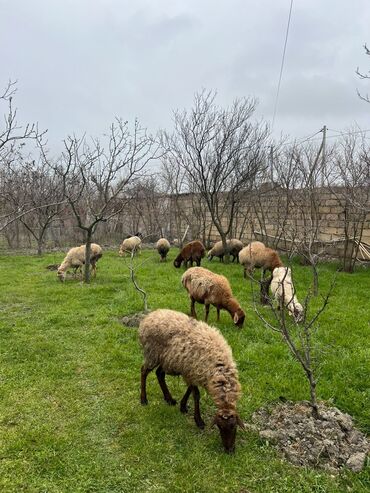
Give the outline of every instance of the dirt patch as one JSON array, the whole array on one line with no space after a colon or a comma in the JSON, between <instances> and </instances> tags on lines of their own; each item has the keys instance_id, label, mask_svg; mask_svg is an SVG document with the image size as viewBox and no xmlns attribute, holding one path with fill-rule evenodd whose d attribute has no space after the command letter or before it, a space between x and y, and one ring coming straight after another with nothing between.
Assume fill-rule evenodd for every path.
<instances>
[{"instance_id":1,"label":"dirt patch","mask_svg":"<svg viewBox=\"0 0 370 493\"><path fill-rule=\"evenodd\" d=\"M46 269L53 271L57 271L59 267L59 264L50 264L46 266Z\"/></svg>"},{"instance_id":2,"label":"dirt patch","mask_svg":"<svg viewBox=\"0 0 370 493\"><path fill-rule=\"evenodd\" d=\"M251 428L257 431L260 437L275 445L288 461L296 465L322 468L331 472L338 472L342 467L346 467L355 472L361 471L365 464L367 454L370 449L370 443L364 434L355 429L351 416L342 412L334 407L328 407L323 404L319 404L319 412L322 419L314 419L311 412L311 407L307 401L293 403L288 401L271 409L262 408L253 414Z\"/></svg>"},{"instance_id":3,"label":"dirt patch","mask_svg":"<svg viewBox=\"0 0 370 493\"><path fill-rule=\"evenodd\" d=\"M121 318L120 320L122 324L128 327L138 328L141 321L150 311L148 310L146 311L142 311L131 314L128 315Z\"/></svg>"}]
</instances>

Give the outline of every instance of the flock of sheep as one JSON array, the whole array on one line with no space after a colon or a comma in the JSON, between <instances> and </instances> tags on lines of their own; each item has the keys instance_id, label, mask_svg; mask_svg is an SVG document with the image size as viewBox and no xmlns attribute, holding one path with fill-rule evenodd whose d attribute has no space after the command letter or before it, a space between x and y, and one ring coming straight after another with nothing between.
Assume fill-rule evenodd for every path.
<instances>
[{"instance_id":1,"label":"flock of sheep","mask_svg":"<svg viewBox=\"0 0 370 493\"><path fill-rule=\"evenodd\" d=\"M150 313L140 322L139 337L144 352L144 363L141 369L141 404L147 404L146 381L148 375L154 368L165 400L170 405L176 404L166 384L165 375L181 375L188 387L180 402L180 411L186 414L188 398L193 394L194 404L194 419L197 426L203 430L205 424L201 417L199 403L200 399L199 386L204 387L218 408L213 423L218 426L225 451L231 453L235 450L236 426L245 427L235 408L241 391L237 370L230 347L220 332L207 324L210 305L216 306L218 322L221 308L229 312L235 325L242 328L245 318L245 314L237 300L233 295L228 279L200 266L202 259L205 255L205 249L201 241L195 240L185 245L174 260L174 267L179 268L183 263L186 269L181 279L182 284L187 291L191 302L191 316L169 309L159 309ZM216 243L208 253L209 260L216 256L222 261L226 253L232 256L232 261L238 259L244 270L244 275L252 274L255 267L272 272L269 283L272 294L278 302L281 309L287 308L290 314L299 322L304 309L297 299L292 281L290 268L284 267L277 252L256 241L244 247L240 240L232 239L227 241L227 253L225 252L221 241ZM58 277L64 282L68 268L72 268L76 272L85 264L85 245L70 249L58 270ZM140 252L142 241L139 236L133 236L122 241L118 255L123 256L127 253L133 254ZM96 276L96 263L103 254L100 245L92 244L90 261L92 270ZM161 238L156 245L161 261L165 261L171 245L166 238ZM197 321L195 303L205 304L205 322Z\"/></svg>"}]
</instances>

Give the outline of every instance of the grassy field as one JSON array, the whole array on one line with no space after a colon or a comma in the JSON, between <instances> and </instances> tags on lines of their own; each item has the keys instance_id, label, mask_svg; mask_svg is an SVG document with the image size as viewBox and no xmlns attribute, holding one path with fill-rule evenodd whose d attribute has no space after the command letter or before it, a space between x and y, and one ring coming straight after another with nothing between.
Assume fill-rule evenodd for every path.
<instances>
[{"instance_id":1,"label":"grassy field","mask_svg":"<svg viewBox=\"0 0 370 493\"><path fill-rule=\"evenodd\" d=\"M63 284L57 281L55 273L45 269L46 264L60 262L62 255L0 257L0 493L19 492L231 492L235 493L304 492L364 492L370 489L369 468L357 475L344 470L338 477L317 470L294 467L282 460L271 446L249 432L238 431L235 456L223 454L218 431L209 425L215 408L209 397L202 391L201 405L207 428L202 432L196 428L191 413L184 417L177 408L165 405L154 373L148 377L148 406L142 407L139 402L141 354L136 329L123 327L119 320L122 316L142 309L141 299L128 279L127 261L107 252L100 262L97 279L88 286L72 279ZM340 273L329 306L320 319L317 341L322 354L318 388L319 397L351 414L361 431L369 431L369 372L370 270L362 270L353 275ZM294 400L307 399L308 391L300 369L276 334L264 328L252 310L250 285L242 277L240 265L222 265L215 258L212 263L204 261L203 265L228 276L236 295L248 314L243 330L234 329L229 315L223 311L218 326L232 347L239 369L243 393L239 407L242 418L247 421L257 408L277 400L281 396ZM161 264L153 251L146 251L141 255L138 282L148 291L150 308L166 307L189 312L188 298L180 283L181 272L172 266L173 250L169 262ZM309 267L294 266L298 295L304 293L311 278ZM320 265L320 288L324 291L328 288L336 265ZM180 378L168 377L168 384L175 398L180 398L186 386ZM215 309L211 309L210 323L215 323Z\"/></svg>"}]
</instances>

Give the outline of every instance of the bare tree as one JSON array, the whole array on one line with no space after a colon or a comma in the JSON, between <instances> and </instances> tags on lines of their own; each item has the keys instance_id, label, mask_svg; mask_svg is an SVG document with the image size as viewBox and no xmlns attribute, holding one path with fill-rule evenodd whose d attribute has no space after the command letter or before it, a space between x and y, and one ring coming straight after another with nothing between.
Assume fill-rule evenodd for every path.
<instances>
[{"instance_id":1,"label":"bare tree","mask_svg":"<svg viewBox=\"0 0 370 493\"><path fill-rule=\"evenodd\" d=\"M345 135L339 144L336 149L334 160L334 166L331 171L327 176L327 180L330 191L337 201L341 211L344 233L344 248L342 260L342 270L353 273L362 239L364 228L370 209L370 148L366 140L365 136L357 133Z\"/></svg>"},{"instance_id":2,"label":"bare tree","mask_svg":"<svg viewBox=\"0 0 370 493\"><path fill-rule=\"evenodd\" d=\"M52 222L60 212L63 201L62 185L61 181L53 171L42 162L38 163L32 160L28 162L21 161L15 169L9 168L4 191L5 197L13 210L21 210L27 203L27 210L17 218L34 239L36 241L38 254L42 254L43 247L45 236Z\"/></svg>"},{"instance_id":3,"label":"bare tree","mask_svg":"<svg viewBox=\"0 0 370 493\"><path fill-rule=\"evenodd\" d=\"M55 170L63 182L63 193L71 208L78 227L84 232L84 238L86 249L84 280L88 283L90 279L90 247L93 236L99 223L106 222L121 212L132 198L129 189L150 161L160 156L158 143L142 128L137 119L131 132L128 123L118 119L112 124L104 146L99 139L87 140L85 136L81 138L70 136L64 141L64 150L57 164L50 163L45 152L43 157Z\"/></svg>"},{"instance_id":4,"label":"bare tree","mask_svg":"<svg viewBox=\"0 0 370 493\"><path fill-rule=\"evenodd\" d=\"M318 149L313 145L307 144L303 147L295 147L291 150L295 171L295 177L294 179L296 188L291 197L293 205L292 209L293 215L293 229L296 235L294 239L294 251L300 255L304 262L311 266L313 275L313 295L318 295L318 277L317 266L321 256L326 252L319 240L319 235L322 222L322 216L320 212L323 198L321 185L323 170L323 162L321 158L322 146ZM325 167L327 165L329 151L326 157Z\"/></svg>"},{"instance_id":5,"label":"bare tree","mask_svg":"<svg viewBox=\"0 0 370 493\"><path fill-rule=\"evenodd\" d=\"M27 202L22 203L18 203L16 209L11 209L7 203L5 195L8 191L6 187L10 168L13 169L22 164L23 155L25 154L23 148L29 141L41 141L45 133L40 131L36 123L22 125L18 122L17 115L17 110L12 103L17 90L15 81L9 81L0 95L0 105L5 105L3 124L0 128L0 199L4 207L5 213L1 214L0 221L0 231L6 228L15 221L22 217L29 210L35 208Z\"/></svg>"},{"instance_id":6,"label":"bare tree","mask_svg":"<svg viewBox=\"0 0 370 493\"><path fill-rule=\"evenodd\" d=\"M370 79L370 70L368 73L364 73L360 71L359 66L356 71L356 72L360 79ZM366 95L362 95L358 89L357 92L357 93L360 98L365 101L369 103L370 103L370 97L368 93ZM364 46L365 54L369 56L370 56L370 51L366 44Z\"/></svg>"},{"instance_id":7,"label":"bare tree","mask_svg":"<svg viewBox=\"0 0 370 493\"><path fill-rule=\"evenodd\" d=\"M194 224L197 218L193 211L192 203L197 200L186 179L186 173L174 155L165 151L161 160L161 177L164 191L169 196L169 206L171 211L170 220L170 229L179 241L179 247L182 248L182 242L183 232L190 229L194 231ZM163 140L163 145L166 146L166 135Z\"/></svg>"},{"instance_id":8,"label":"bare tree","mask_svg":"<svg viewBox=\"0 0 370 493\"><path fill-rule=\"evenodd\" d=\"M244 193L248 193L255 178L266 166L265 145L268 133L267 125L251 121L256 105L255 99L243 99L235 100L230 108L223 109L215 105L215 93L203 91L195 95L193 108L189 111L175 112L174 117L175 128L173 134L163 133L163 141L166 149L173 162L177 162L185 174L185 178L188 188L197 191L201 196L210 214L212 221L219 233L226 252L226 241L232 230L235 213Z\"/></svg>"},{"instance_id":9,"label":"bare tree","mask_svg":"<svg viewBox=\"0 0 370 493\"><path fill-rule=\"evenodd\" d=\"M315 348L314 337L318 327L317 323L318 319L327 306L335 284L336 277L334 276L328 291L322 298L321 306L313 313L309 316L310 308L310 292L307 293L304 303L304 313L298 324L293 318L288 316L282 304L277 307L274 304L274 300L268 297L268 290L271 279L265 280L260 283L263 296L268 300L272 310L272 317L269 317L262 313L258 306L257 293L254 289L254 285L257 281L250 275L254 308L256 314L266 327L279 334L284 342L287 346L295 359L301 366L309 384L310 396L310 401L313 415L316 419L320 418L318 407L317 394L316 390L317 382L317 358L315 355L317 348ZM284 286L284 280L282 280L282 299L285 299Z\"/></svg>"},{"instance_id":10,"label":"bare tree","mask_svg":"<svg viewBox=\"0 0 370 493\"><path fill-rule=\"evenodd\" d=\"M131 221L135 221L135 224L131 227L130 231L135 232L141 230L145 237L152 241L158 240L159 236L166 236L170 233L169 222L169 217L171 213L169 205L170 201L166 194L161 190L159 180L156 175L151 175L139 180L130 190L130 195L134 198L128 205L125 210Z\"/></svg>"}]
</instances>

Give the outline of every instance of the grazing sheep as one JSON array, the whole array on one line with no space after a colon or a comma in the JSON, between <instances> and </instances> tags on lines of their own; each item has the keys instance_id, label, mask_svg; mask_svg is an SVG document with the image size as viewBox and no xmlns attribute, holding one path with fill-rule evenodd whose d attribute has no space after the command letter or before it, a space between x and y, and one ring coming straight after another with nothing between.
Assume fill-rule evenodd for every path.
<instances>
[{"instance_id":1,"label":"grazing sheep","mask_svg":"<svg viewBox=\"0 0 370 493\"><path fill-rule=\"evenodd\" d=\"M123 240L119 250L119 256L125 256L126 251L127 252L131 253L132 252L136 253L137 252L139 253L141 249L141 245L142 241L140 237L136 236L132 236Z\"/></svg>"},{"instance_id":2,"label":"grazing sheep","mask_svg":"<svg viewBox=\"0 0 370 493\"><path fill-rule=\"evenodd\" d=\"M195 310L195 301L205 305L205 320L207 323L210 304L214 305L217 309L217 322L220 318L220 310L224 309L229 312L236 326L241 327L243 326L245 315L238 302L233 295L229 281L225 276L216 274L207 269L200 267L192 267L185 272L182 277L182 283L188 292L191 302L191 316L197 318Z\"/></svg>"},{"instance_id":3,"label":"grazing sheep","mask_svg":"<svg viewBox=\"0 0 370 493\"><path fill-rule=\"evenodd\" d=\"M205 248L203 244L199 240L195 240L185 245L180 252L174 261L174 266L179 269L183 261L186 269L189 261L191 266L192 266L195 261L197 266L200 266L201 260L205 254Z\"/></svg>"},{"instance_id":4,"label":"grazing sheep","mask_svg":"<svg viewBox=\"0 0 370 493\"><path fill-rule=\"evenodd\" d=\"M85 259L86 245L82 245L78 247L71 248L68 252L62 263L58 268L57 275L62 282L65 281L66 275L68 269L73 268L74 270L74 275L76 275L77 270L82 269L82 267L85 263ZM96 276L96 263L102 256L103 249L97 244L93 243L91 244L90 263L93 275Z\"/></svg>"},{"instance_id":5,"label":"grazing sheep","mask_svg":"<svg viewBox=\"0 0 370 493\"><path fill-rule=\"evenodd\" d=\"M243 249L243 244L240 240L236 239L227 240L227 252L233 257L232 262L238 259L238 253ZM208 259L211 261L214 256L219 257L220 262L223 262L223 258L225 254L223 246L222 241L218 241L209 251L207 255Z\"/></svg>"},{"instance_id":6,"label":"grazing sheep","mask_svg":"<svg viewBox=\"0 0 370 493\"><path fill-rule=\"evenodd\" d=\"M165 261L169 250L170 248L170 244L167 239L163 238L161 238L157 241L156 246L156 248L160 256L161 260L161 261Z\"/></svg>"},{"instance_id":7,"label":"grazing sheep","mask_svg":"<svg viewBox=\"0 0 370 493\"><path fill-rule=\"evenodd\" d=\"M278 267L273 270L271 283L270 286L272 294L279 303L281 309L284 305L288 310L290 315L292 315L297 322L301 321L304 314L304 310L301 304L299 303L295 294L295 289L292 280L291 269L284 267Z\"/></svg>"},{"instance_id":8,"label":"grazing sheep","mask_svg":"<svg viewBox=\"0 0 370 493\"><path fill-rule=\"evenodd\" d=\"M244 267L244 278L246 278L247 271L251 275L255 267L263 269L263 276L266 270L270 270L271 272L277 267L282 267L283 265L278 253L274 250L265 246L262 242L255 241L244 247L239 253L239 261Z\"/></svg>"},{"instance_id":9,"label":"grazing sheep","mask_svg":"<svg viewBox=\"0 0 370 493\"><path fill-rule=\"evenodd\" d=\"M159 309L147 315L141 322L139 329L139 338L144 352L144 363L141 369L141 404L147 404L146 383L147 376L155 367L158 381L163 393L165 401L171 405L176 404L166 384L165 375L181 375L188 387L180 403L180 412L187 413L187 402L192 392L194 400L194 418L197 426L203 430L205 424L201 417L199 404L200 396L198 386L204 387L211 397L218 410L212 422L218 426L225 451L231 454L235 449L235 438L237 425L244 429L244 424L237 413L236 406L241 391L236 365L233 359L231 349L219 331L203 322L198 322L182 313L165 309Z\"/></svg>"}]
</instances>

